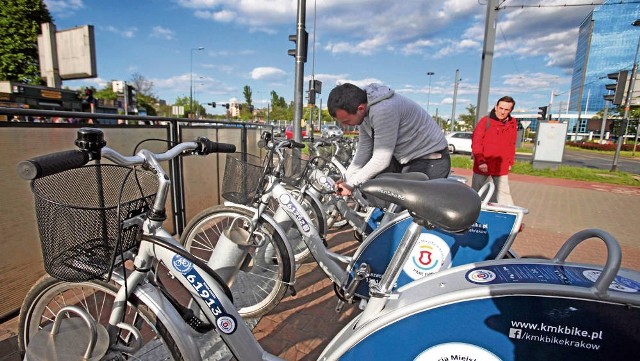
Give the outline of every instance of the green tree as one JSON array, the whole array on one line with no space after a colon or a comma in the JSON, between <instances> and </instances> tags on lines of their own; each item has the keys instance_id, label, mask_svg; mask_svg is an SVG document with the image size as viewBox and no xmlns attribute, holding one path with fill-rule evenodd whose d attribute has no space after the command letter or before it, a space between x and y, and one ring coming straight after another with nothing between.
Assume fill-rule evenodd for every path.
<instances>
[{"instance_id":1,"label":"green tree","mask_svg":"<svg viewBox=\"0 0 640 361\"><path fill-rule=\"evenodd\" d=\"M153 93L153 82L148 80L142 75L137 72L131 75L130 83L136 88L137 92L138 107L144 108L149 116L154 116L158 114L154 106L158 101L157 100ZM205 112L200 104L196 105L200 108L200 114L205 114Z\"/></svg>"},{"instance_id":2,"label":"green tree","mask_svg":"<svg viewBox=\"0 0 640 361\"><path fill-rule=\"evenodd\" d=\"M474 124L476 116L476 106L472 104L466 107L467 114L461 114L459 117L463 124L460 126L461 130L465 131L469 131L473 130L475 124Z\"/></svg>"},{"instance_id":3,"label":"green tree","mask_svg":"<svg viewBox=\"0 0 640 361\"><path fill-rule=\"evenodd\" d=\"M149 97L154 97L153 92L153 87L154 85L152 81L147 80L144 76L139 73L134 73L131 77L130 82L137 90L137 95L143 95Z\"/></svg>"},{"instance_id":4,"label":"green tree","mask_svg":"<svg viewBox=\"0 0 640 361\"><path fill-rule=\"evenodd\" d=\"M53 21L48 9L42 0L0 0L0 79L39 85L45 84L40 76L37 36L40 32L40 24Z\"/></svg>"},{"instance_id":5,"label":"green tree","mask_svg":"<svg viewBox=\"0 0 640 361\"><path fill-rule=\"evenodd\" d=\"M245 85L243 91L244 99L245 97L245 102L248 107L252 107L252 101L253 103L252 96L252 92L251 88L247 85Z\"/></svg>"},{"instance_id":6,"label":"green tree","mask_svg":"<svg viewBox=\"0 0 640 361\"><path fill-rule=\"evenodd\" d=\"M115 100L113 101L117 100L117 94L113 91L112 82L108 82L105 86L105 87L99 90L94 90L93 94L96 99Z\"/></svg>"},{"instance_id":7,"label":"green tree","mask_svg":"<svg viewBox=\"0 0 640 361\"><path fill-rule=\"evenodd\" d=\"M284 98L284 97L279 96L276 92L272 90L271 93L271 107L274 108L278 108L276 107L283 108L287 108L287 104Z\"/></svg>"}]
</instances>

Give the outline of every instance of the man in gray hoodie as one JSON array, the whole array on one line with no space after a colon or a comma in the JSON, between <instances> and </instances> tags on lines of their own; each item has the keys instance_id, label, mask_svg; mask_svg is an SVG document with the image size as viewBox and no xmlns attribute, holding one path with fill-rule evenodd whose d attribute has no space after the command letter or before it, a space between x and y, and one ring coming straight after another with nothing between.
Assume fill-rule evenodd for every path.
<instances>
[{"instance_id":1,"label":"man in gray hoodie","mask_svg":"<svg viewBox=\"0 0 640 361\"><path fill-rule=\"evenodd\" d=\"M353 160L347 170L346 179L338 182L338 193L342 195L350 195L353 187L384 172L422 172L431 179L448 177L451 164L447 143L444 134L438 125L422 107L408 98L396 93L388 87L380 84L371 84L362 89L350 83L346 83L337 86L330 92L327 105L330 115L345 126L359 126L359 137L358 146Z\"/></svg>"}]
</instances>

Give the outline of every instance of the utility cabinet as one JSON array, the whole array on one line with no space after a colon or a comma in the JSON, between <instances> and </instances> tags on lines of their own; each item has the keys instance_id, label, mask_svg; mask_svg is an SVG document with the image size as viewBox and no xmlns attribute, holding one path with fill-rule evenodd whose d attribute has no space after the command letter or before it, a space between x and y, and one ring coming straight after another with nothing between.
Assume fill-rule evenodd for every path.
<instances>
[{"instance_id":1,"label":"utility cabinet","mask_svg":"<svg viewBox=\"0 0 640 361\"><path fill-rule=\"evenodd\" d=\"M568 123L550 122L539 122L536 134L532 163L533 169L542 169L547 168L556 169L562 162L563 155L567 131L568 127Z\"/></svg>"}]
</instances>

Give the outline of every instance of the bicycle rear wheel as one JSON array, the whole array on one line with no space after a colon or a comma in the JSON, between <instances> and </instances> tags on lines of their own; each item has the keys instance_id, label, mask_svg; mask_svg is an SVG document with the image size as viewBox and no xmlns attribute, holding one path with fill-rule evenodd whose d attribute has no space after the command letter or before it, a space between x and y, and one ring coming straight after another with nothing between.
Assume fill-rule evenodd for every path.
<instances>
[{"instance_id":1,"label":"bicycle rear wheel","mask_svg":"<svg viewBox=\"0 0 640 361\"><path fill-rule=\"evenodd\" d=\"M68 305L81 306L98 324L107 325L118 288L115 284L97 280L75 283L64 281L45 275L35 283L26 296L20 311L18 330L18 343L20 351L24 353L31 337L42 328L52 323L61 308ZM104 359L116 360L133 359L156 360L165 359L184 360L173 338L164 326L146 306L138 303L134 296L129 301L123 321L136 327L142 336L142 348L132 355L111 349ZM134 338L128 331L122 330L118 336L118 344L129 346Z\"/></svg>"},{"instance_id":2,"label":"bicycle rear wheel","mask_svg":"<svg viewBox=\"0 0 640 361\"><path fill-rule=\"evenodd\" d=\"M256 232L262 235L267 241L251 255L251 259L242 266L230 288L238 312L245 318L252 318L259 317L267 313L280 302L292 280L291 262L289 253L283 240L286 236L278 232L264 220L260 220ZM239 218L244 221L235 224L248 229L249 225L245 220L252 218L254 212L246 209L226 206L214 206L203 211L194 217L186 227L181 237L181 241L189 252L204 262L208 262L223 231L231 226L232 222Z\"/></svg>"}]
</instances>

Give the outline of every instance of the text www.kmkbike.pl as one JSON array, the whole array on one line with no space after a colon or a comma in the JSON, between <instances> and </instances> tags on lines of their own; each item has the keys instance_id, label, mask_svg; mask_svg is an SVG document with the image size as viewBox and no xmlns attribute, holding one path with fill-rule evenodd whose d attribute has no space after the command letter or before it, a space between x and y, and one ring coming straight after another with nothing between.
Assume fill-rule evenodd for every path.
<instances>
[{"instance_id":1,"label":"text www.kmkbike.pl","mask_svg":"<svg viewBox=\"0 0 640 361\"><path fill-rule=\"evenodd\" d=\"M515 321L511 321L511 327L509 331L509 337L515 339L547 343L580 348L596 350L600 348L599 344L588 342L581 340L572 340L564 337L553 335L555 334L569 336L582 337L590 341L603 339L603 331L592 331L584 330L574 326L550 325L543 323L534 323ZM531 334L530 331L537 331Z\"/></svg>"}]
</instances>

